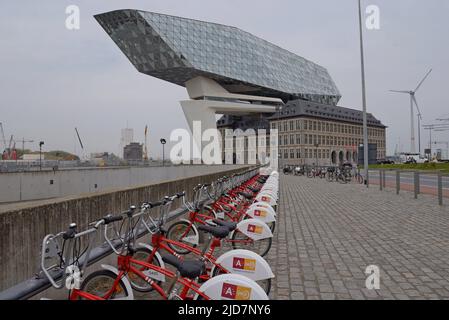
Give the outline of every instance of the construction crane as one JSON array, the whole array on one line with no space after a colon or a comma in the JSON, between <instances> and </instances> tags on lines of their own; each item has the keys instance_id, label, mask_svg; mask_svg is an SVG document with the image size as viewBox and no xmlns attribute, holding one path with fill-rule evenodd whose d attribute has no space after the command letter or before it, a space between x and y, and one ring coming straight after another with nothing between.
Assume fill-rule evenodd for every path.
<instances>
[{"instance_id":1,"label":"construction crane","mask_svg":"<svg viewBox=\"0 0 449 320\"><path fill-rule=\"evenodd\" d=\"M0 121L0 129L1 135L3 146L3 148L1 149L5 150L7 146L6 144L6 140L4 130L3 125Z\"/></svg>"},{"instance_id":2,"label":"construction crane","mask_svg":"<svg viewBox=\"0 0 449 320\"><path fill-rule=\"evenodd\" d=\"M84 151L84 147L81 139L77 128L75 126L75 131L79 142L82 150L82 154L81 157L82 158L86 159L87 158Z\"/></svg>"},{"instance_id":3,"label":"construction crane","mask_svg":"<svg viewBox=\"0 0 449 320\"><path fill-rule=\"evenodd\" d=\"M33 143L36 141L32 140L28 140L24 138L21 139L23 140L13 140L14 143L22 143L22 154L24 153L25 149L25 143Z\"/></svg>"},{"instance_id":4,"label":"construction crane","mask_svg":"<svg viewBox=\"0 0 449 320\"><path fill-rule=\"evenodd\" d=\"M147 139L148 129L148 125L146 125L145 128L144 133L145 137L144 154L144 160L148 160L148 156Z\"/></svg>"}]
</instances>

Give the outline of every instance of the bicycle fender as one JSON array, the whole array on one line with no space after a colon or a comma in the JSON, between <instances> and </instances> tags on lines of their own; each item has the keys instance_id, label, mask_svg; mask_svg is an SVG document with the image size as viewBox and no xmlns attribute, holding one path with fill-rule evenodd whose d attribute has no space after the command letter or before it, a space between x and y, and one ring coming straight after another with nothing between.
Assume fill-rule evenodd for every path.
<instances>
[{"instance_id":1,"label":"bicycle fender","mask_svg":"<svg viewBox=\"0 0 449 320\"><path fill-rule=\"evenodd\" d=\"M254 281L244 276L237 274L224 274L212 278L205 282L198 290L202 292L212 300L268 300L268 297L264 290ZM195 300L199 296L196 293Z\"/></svg>"},{"instance_id":2,"label":"bicycle fender","mask_svg":"<svg viewBox=\"0 0 449 320\"><path fill-rule=\"evenodd\" d=\"M220 265L227 270L233 274L240 274L249 278L255 281L263 280L275 277L269 265L263 257L254 252L248 250L240 249L236 249L227 252L221 255L215 262ZM215 264L211 271L212 275L216 267Z\"/></svg>"},{"instance_id":3,"label":"bicycle fender","mask_svg":"<svg viewBox=\"0 0 449 320\"><path fill-rule=\"evenodd\" d=\"M275 215L272 214L267 208L260 206L261 207L257 207L249 208L246 212L246 214L252 218L257 219L266 223L268 223L276 221Z\"/></svg>"},{"instance_id":4,"label":"bicycle fender","mask_svg":"<svg viewBox=\"0 0 449 320\"><path fill-rule=\"evenodd\" d=\"M237 229L248 237L255 241L273 237L273 235L270 229L267 225L267 224L259 220L255 219L245 219L243 220L237 224Z\"/></svg>"},{"instance_id":5,"label":"bicycle fender","mask_svg":"<svg viewBox=\"0 0 449 320\"><path fill-rule=\"evenodd\" d=\"M261 193L257 195L256 200L258 201L265 202L273 206L277 204L275 199L271 196L267 194L263 194Z\"/></svg>"},{"instance_id":6,"label":"bicycle fender","mask_svg":"<svg viewBox=\"0 0 449 320\"><path fill-rule=\"evenodd\" d=\"M116 300L134 300L133 290L129 281L127 277L125 276L126 277L122 277L121 281L122 280L129 294L128 297L115 299ZM102 264L101 263L101 267L106 270L108 270L112 272L118 276L119 274L119 273L118 269L110 265Z\"/></svg>"},{"instance_id":7,"label":"bicycle fender","mask_svg":"<svg viewBox=\"0 0 449 320\"><path fill-rule=\"evenodd\" d=\"M267 203L263 202L255 202L250 206L248 210L251 209L263 208L264 210L269 211L275 218L277 215L277 214L273 207Z\"/></svg>"},{"instance_id":8,"label":"bicycle fender","mask_svg":"<svg viewBox=\"0 0 449 320\"><path fill-rule=\"evenodd\" d=\"M165 275L160 273L153 270L146 270L142 272L149 277L155 280L164 282L166 281L165 276ZM161 268L165 268L165 264L160 254L156 250L155 256L158 261L159 265ZM138 245L147 249L151 251L154 249L151 245L143 243L139 243Z\"/></svg>"},{"instance_id":9,"label":"bicycle fender","mask_svg":"<svg viewBox=\"0 0 449 320\"><path fill-rule=\"evenodd\" d=\"M199 232L195 224L192 224L192 228L195 234L194 236L188 236L183 239L183 242L188 242L186 243L196 246L200 245L199 244ZM186 224L190 224L190 221L186 219L180 219L177 221L182 221L188 223Z\"/></svg>"}]
</instances>

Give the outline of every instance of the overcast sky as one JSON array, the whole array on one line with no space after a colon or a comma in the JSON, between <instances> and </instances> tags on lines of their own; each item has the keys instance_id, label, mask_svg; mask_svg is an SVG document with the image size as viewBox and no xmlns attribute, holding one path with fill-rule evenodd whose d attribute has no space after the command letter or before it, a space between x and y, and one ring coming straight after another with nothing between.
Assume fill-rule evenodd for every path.
<instances>
[{"instance_id":1,"label":"overcast sky","mask_svg":"<svg viewBox=\"0 0 449 320\"><path fill-rule=\"evenodd\" d=\"M2 1L0 3L0 120L4 125L6 135L36 140L32 148L37 149L37 141L44 140L46 150L61 149L81 153L75 138L74 128L78 127L87 152L111 151L117 153L120 139L120 129L128 126L134 129L135 140L143 141L144 128L147 123L150 129L150 157L161 154L159 137L168 137L171 129L188 127L178 101L188 98L184 88L137 72L128 60L93 18L94 14L116 9L133 8L175 15L236 26L317 63L327 68L343 96L339 105L361 110L360 67L356 0L300 0L252 1L230 0L224 1L176 0L144 1L89 0ZM434 123L436 118L449 114L447 95L449 88L449 0L366 0L364 6L374 4L380 6L381 30L365 32L368 110L389 127L387 137L388 153L392 154L400 139L403 151L409 148L409 101L407 95L389 94L388 89L410 90L414 88L431 66L435 70L417 94L425 123ZM78 5L81 11L81 29L71 32L65 28L65 7L72 4ZM449 132L437 137L442 141L449 141ZM428 143L428 132L423 131L423 145Z\"/></svg>"}]
</instances>

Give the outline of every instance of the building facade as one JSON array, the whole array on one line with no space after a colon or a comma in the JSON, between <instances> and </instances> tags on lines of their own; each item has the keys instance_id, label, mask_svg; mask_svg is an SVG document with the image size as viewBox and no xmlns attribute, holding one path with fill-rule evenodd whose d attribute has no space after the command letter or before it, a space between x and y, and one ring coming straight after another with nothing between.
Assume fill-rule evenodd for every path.
<instances>
[{"instance_id":1,"label":"building facade","mask_svg":"<svg viewBox=\"0 0 449 320\"><path fill-rule=\"evenodd\" d=\"M128 145L124 147L124 152L123 150L125 160L132 160L141 161L143 158L143 145L135 142L133 142Z\"/></svg>"},{"instance_id":2,"label":"building facade","mask_svg":"<svg viewBox=\"0 0 449 320\"><path fill-rule=\"evenodd\" d=\"M279 162L281 166L288 165L312 165L327 166L338 165L345 162L357 163L359 158L358 149L363 142L363 120L361 111L332 105L326 105L303 100L290 101L278 112L268 117L262 117L257 126L246 117L234 117L224 116L216 122L224 141L225 129L240 129L244 131L250 127L267 129L268 134L271 129L278 129ZM377 145L377 159L383 159L386 155L386 127L371 114L367 114L369 144ZM247 142L244 148L248 148Z\"/></svg>"}]
</instances>

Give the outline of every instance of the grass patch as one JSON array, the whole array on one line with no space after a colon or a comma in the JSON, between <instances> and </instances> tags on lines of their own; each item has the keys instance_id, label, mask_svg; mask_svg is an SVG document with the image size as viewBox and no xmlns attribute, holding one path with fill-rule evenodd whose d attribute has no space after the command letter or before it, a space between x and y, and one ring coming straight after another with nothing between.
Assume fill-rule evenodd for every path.
<instances>
[{"instance_id":1,"label":"grass patch","mask_svg":"<svg viewBox=\"0 0 449 320\"><path fill-rule=\"evenodd\" d=\"M441 170L445 173L449 173L449 163L423 163L421 164L402 164L380 165L370 165L369 168L372 169L393 169L412 170L433 171Z\"/></svg>"}]
</instances>

